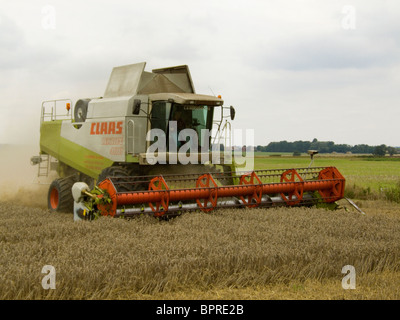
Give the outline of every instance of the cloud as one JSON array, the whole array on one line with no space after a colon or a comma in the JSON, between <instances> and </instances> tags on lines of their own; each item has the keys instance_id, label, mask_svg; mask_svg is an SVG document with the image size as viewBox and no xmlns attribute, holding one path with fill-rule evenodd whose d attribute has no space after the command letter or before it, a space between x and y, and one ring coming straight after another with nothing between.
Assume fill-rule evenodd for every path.
<instances>
[{"instance_id":1,"label":"cloud","mask_svg":"<svg viewBox=\"0 0 400 320\"><path fill-rule=\"evenodd\" d=\"M0 126L17 137L22 130L27 136L34 131L37 137L41 100L70 97L73 101L83 97L101 96L105 90L111 70L115 66L147 61L146 70L184 64L189 65L197 93L221 94L227 106L234 105L237 111L234 127L256 129L256 144L265 144L274 140L324 139L320 135L325 134L328 140L345 143L378 143L394 144L398 139L387 128L396 126L395 119L398 115L400 52L400 4L393 0L368 2L356 0L350 2L356 10L356 28L348 31L341 26L344 2L311 0L297 1L171 1L53 1L56 29L44 29L41 22L44 16L42 9L49 2L43 1L6 2L0 18L0 92L3 102L0 108ZM0 137L0 142L9 139L3 131ZM379 128L381 132L379 136L370 132ZM382 112L373 121L378 109Z\"/></svg>"},{"instance_id":2,"label":"cloud","mask_svg":"<svg viewBox=\"0 0 400 320\"><path fill-rule=\"evenodd\" d=\"M1 55L0 64L0 70L13 69L17 67L22 63L27 63L26 59L29 54L29 52L26 47L25 42L23 31L19 29L13 21L4 16L0 16L0 57Z\"/></svg>"},{"instance_id":3,"label":"cloud","mask_svg":"<svg viewBox=\"0 0 400 320\"><path fill-rule=\"evenodd\" d=\"M1 19L0 28L0 70L4 71L11 70L23 69L40 70L50 66L54 63L63 59L65 55L56 47L48 45L44 45L36 46L29 43L26 38L24 30L20 27L11 19L3 15L0 18Z\"/></svg>"},{"instance_id":4,"label":"cloud","mask_svg":"<svg viewBox=\"0 0 400 320\"><path fill-rule=\"evenodd\" d=\"M304 70L323 69L370 68L375 67L390 66L400 62L399 53L399 48L394 46L392 42L372 41L377 39L370 39L363 37L328 36L324 37L318 37L297 39L273 46L273 49L265 48L264 52L257 53L255 61L260 65L273 69Z\"/></svg>"}]
</instances>

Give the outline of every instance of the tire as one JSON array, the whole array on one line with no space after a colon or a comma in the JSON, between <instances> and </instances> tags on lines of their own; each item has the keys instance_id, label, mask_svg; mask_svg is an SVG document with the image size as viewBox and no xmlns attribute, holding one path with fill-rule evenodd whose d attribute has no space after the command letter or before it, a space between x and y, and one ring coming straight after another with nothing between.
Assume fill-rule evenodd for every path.
<instances>
[{"instance_id":1,"label":"tire","mask_svg":"<svg viewBox=\"0 0 400 320\"><path fill-rule=\"evenodd\" d=\"M111 167L105 168L100 174L98 178L97 185L107 178L110 177L129 177L130 175L128 170L122 167L117 166L113 166ZM130 182L130 179L125 179L121 178L123 179L119 179L122 184L118 184L117 191L120 192L124 192L131 191L131 187L128 183Z\"/></svg>"},{"instance_id":2,"label":"tire","mask_svg":"<svg viewBox=\"0 0 400 320\"><path fill-rule=\"evenodd\" d=\"M49 187L48 196L48 209L52 212L73 212L73 201L72 193L71 189L74 183L73 179L67 178L61 178L53 181Z\"/></svg>"},{"instance_id":3,"label":"tire","mask_svg":"<svg viewBox=\"0 0 400 320\"><path fill-rule=\"evenodd\" d=\"M80 99L76 102L74 110L74 118L75 122L85 122L87 116L88 106L88 105L91 100L92 99Z\"/></svg>"}]
</instances>

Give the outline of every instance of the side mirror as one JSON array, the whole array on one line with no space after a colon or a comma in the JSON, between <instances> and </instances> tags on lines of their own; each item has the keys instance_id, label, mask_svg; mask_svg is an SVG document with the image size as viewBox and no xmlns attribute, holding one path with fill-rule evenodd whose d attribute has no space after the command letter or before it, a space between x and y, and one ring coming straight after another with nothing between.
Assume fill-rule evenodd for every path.
<instances>
[{"instance_id":1,"label":"side mirror","mask_svg":"<svg viewBox=\"0 0 400 320\"><path fill-rule=\"evenodd\" d=\"M235 110L233 106L230 106L230 116L231 120L234 120L235 116Z\"/></svg>"},{"instance_id":2,"label":"side mirror","mask_svg":"<svg viewBox=\"0 0 400 320\"><path fill-rule=\"evenodd\" d=\"M133 112L131 112L135 115L138 115L140 113L141 101L140 99L134 99L133 108Z\"/></svg>"}]
</instances>

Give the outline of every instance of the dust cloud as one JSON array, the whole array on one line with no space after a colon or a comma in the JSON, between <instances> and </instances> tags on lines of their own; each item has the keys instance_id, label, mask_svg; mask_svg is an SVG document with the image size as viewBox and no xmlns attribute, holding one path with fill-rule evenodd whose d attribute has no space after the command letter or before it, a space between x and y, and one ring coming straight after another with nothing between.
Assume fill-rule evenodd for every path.
<instances>
[{"instance_id":1,"label":"dust cloud","mask_svg":"<svg viewBox=\"0 0 400 320\"><path fill-rule=\"evenodd\" d=\"M31 157L39 154L39 146L25 145L0 145L0 202L9 201L32 207L47 208L47 193L49 185L51 182L49 178L37 178L38 166L31 165L30 160Z\"/></svg>"}]
</instances>

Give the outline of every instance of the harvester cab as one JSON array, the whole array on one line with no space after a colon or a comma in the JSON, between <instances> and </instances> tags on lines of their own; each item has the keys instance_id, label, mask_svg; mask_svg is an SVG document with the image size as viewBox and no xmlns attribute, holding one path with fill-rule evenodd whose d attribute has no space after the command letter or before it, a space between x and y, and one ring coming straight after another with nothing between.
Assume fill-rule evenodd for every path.
<instances>
[{"instance_id":1,"label":"harvester cab","mask_svg":"<svg viewBox=\"0 0 400 320\"><path fill-rule=\"evenodd\" d=\"M293 169L239 171L241 167L236 163L232 143L230 122L235 118L236 110L232 107L225 107L221 97L196 93L187 65L144 71L146 62L113 68L104 95L98 98L79 99L73 109L71 100L46 101L42 105L40 132L40 155L31 158L31 163L39 166L38 175L48 176L50 170L55 170L59 176L50 185L48 193L48 206L51 211L73 211L76 220L86 219L90 220L102 215L129 217L144 214L156 216L174 216L186 211L197 210L208 212L221 207L255 207L279 205L293 206L335 202L343 197L345 180L335 167L313 167ZM66 106L67 113L59 114L60 104Z\"/></svg>"}]
</instances>

